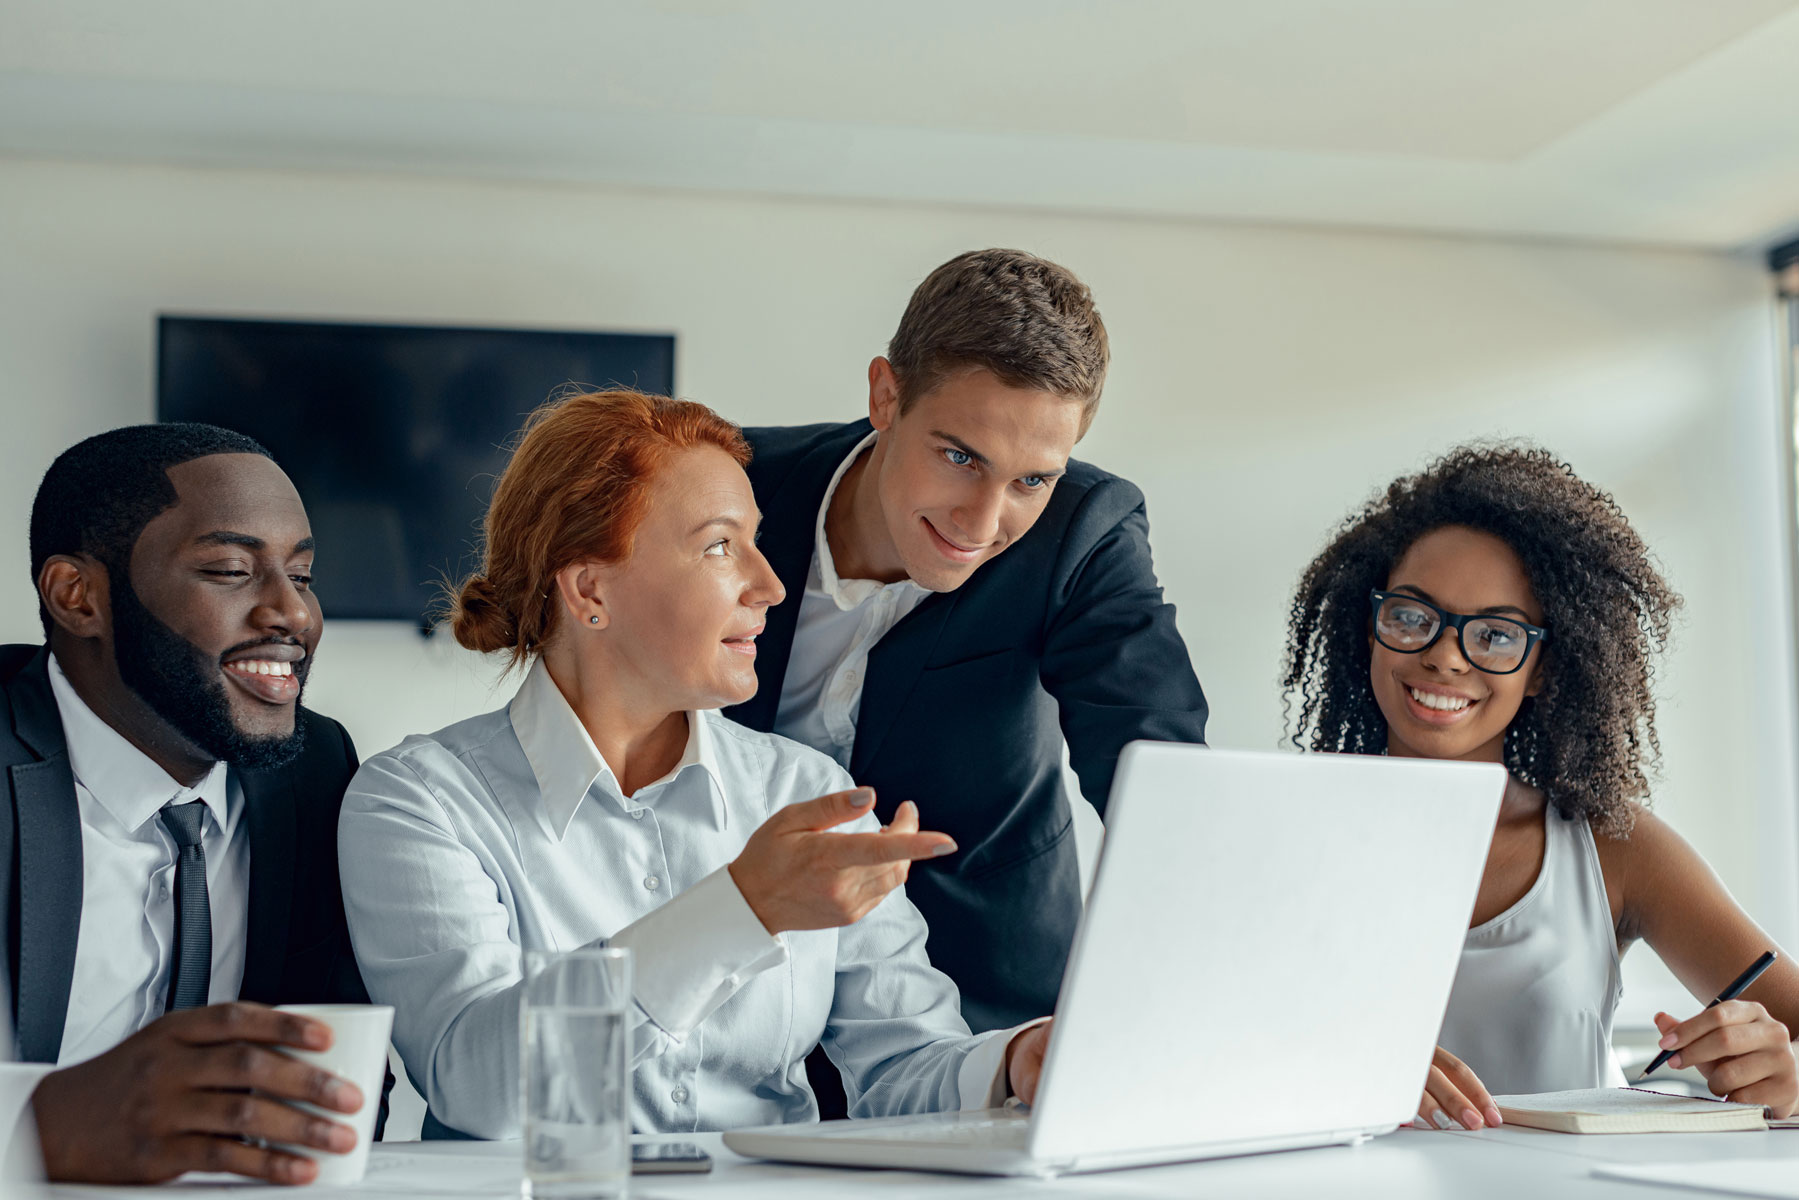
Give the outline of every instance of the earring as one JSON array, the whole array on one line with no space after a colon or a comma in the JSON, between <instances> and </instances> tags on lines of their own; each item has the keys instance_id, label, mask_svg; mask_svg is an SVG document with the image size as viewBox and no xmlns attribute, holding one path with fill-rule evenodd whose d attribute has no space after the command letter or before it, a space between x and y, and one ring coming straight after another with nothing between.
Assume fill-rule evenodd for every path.
<instances>
[{"instance_id":1,"label":"earring","mask_svg":"<svg viewBox=\"0 0 1799 1200\"><path fill-rule=\"evenodd\" d=\"M597 625L600 621L600 617L597 615L591 615L589 619L591 624Z\"/></svg>"}]
</instances>

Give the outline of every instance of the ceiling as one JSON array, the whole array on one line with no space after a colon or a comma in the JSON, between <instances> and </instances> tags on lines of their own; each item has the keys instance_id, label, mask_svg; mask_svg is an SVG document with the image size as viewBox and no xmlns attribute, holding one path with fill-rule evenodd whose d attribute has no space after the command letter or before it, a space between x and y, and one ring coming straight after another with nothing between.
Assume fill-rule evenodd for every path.
<instances>
[{"instance_id":1,"label":"ceiling","mask_svg":"<svg viewBox=\"0 0 1799 1200\"><path fill-rule=\"evenodd\" d=\"M388 171L883 200L1757 249L1799 230L1799 0L1206 0L760 0L514 0L311 0L303 4L234 0L0 0L0 155L312 169Z\"/></svg>"}]
</instances>

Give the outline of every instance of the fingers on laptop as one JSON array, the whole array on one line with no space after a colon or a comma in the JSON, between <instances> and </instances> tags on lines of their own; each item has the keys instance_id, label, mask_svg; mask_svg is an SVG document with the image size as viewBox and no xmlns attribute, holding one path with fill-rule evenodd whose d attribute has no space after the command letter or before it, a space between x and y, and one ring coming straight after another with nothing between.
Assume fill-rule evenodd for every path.
<instances>
[{"instance_id":1,"label":"fingers on laptop","mask_svg":"<svg viewBox=\"0 0 1799 1200\"><path fill-rule=\"evenodd\" d=\"M1470 1068L1455 1056L1439 1047L1435 1052L1418 1113L1417 1123L1427 1128L1460 1128L1475 1130L1502 1124L1502 1118L1489 1092Z\"/></svg>"}]
</instances>

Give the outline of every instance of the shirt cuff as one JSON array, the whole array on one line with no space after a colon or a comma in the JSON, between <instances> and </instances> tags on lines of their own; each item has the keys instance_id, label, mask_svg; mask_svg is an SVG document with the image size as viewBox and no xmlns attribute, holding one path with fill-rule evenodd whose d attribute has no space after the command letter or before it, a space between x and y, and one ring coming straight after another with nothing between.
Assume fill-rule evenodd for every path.
<instances>
[{"instance_id":1,"label":"shirt cuff","mask_svg":"<svg viewBox=\"0 0 1799 1200\"><path fill-rule=\"evenodd\" d=\"M41 1080L57 1068L52 1064L0 1062L0 1181L41 1179L40 1149L29 1113L29 1102Z\"/></svg>"},{"instance_id":2,"label":"shirt cuff","mask_svg":"<svg viewBox=\"0 0 1799 1200\"><path fill-rule=\"evenodd\" d=\"M682 1039L754 976L789 959L785 941L769 934L741 894L727 867L723 867L607 940L609 946L631 948L634 958L635 1000L647 1017L672 1037Z\"/></svg>"},{"instance_id":3,"label":"shirt cuff","mask_svg":"<svg viewBox=\"0 0 1799 1200\"><path fill-rule=\"evenodd\" d=\"M1009 1029L993 1031L985 1035L983 1040L964 1060L958 1074L959 1096L963 1110L1002 1107L1010 1093L1006 1056L1007 1049L1020 1033L1052 1020L1046 1016L1020 1024Z\"/></svg>"}]
</instances>

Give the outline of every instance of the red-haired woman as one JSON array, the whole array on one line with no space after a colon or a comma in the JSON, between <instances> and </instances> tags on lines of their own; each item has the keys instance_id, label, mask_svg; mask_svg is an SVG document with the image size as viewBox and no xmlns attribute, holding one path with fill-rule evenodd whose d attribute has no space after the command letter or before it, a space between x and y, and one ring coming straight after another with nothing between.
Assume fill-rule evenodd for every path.
<instances>
[{"instance_id":1,"label":"red-haired woman","mask_svg":"<svg viewBox=\"0 0 1799 1200\"><path fill-rule=\"evenodd\" d=\"M495 1138L518 1135L520 950L612 945L635 950L633 1121L639 1131L707 1130L814 1118L804 1059L821 1042L843 1073L853 1116L985 1107L1014 1092L1030 1099L1048 1032L1043 1024L973 1037L959 1014L955 986L925 958L925 923L900 890L910 861L955 851L946 835L921 831L910 803L885 830L870 815L873 797L823 753L736 725L713 711L755 693L755 637L784 591L754 542L759 516L743 467L749 453L737 429L699 404L618 391L568 397L534 413L496 489L485 523L484 565L455 596L450 623L460 644L528 666L523 684L507 707L407 741L365 763L348 789L340 825L342 878L354 947L373 998L396 1007L394 1041L430 1109L427 1133Z\"/></svg>"}]
</instances>

